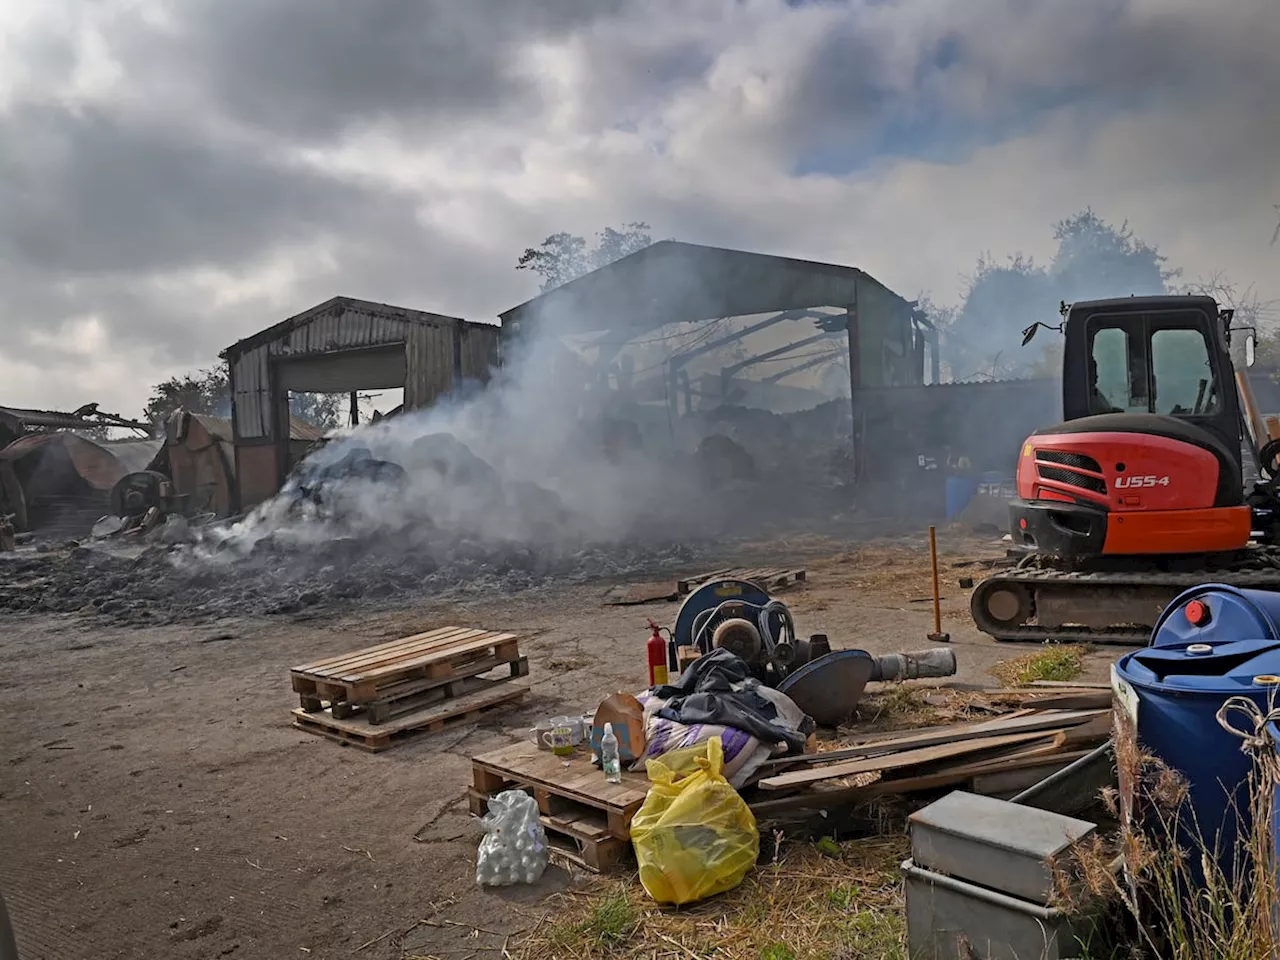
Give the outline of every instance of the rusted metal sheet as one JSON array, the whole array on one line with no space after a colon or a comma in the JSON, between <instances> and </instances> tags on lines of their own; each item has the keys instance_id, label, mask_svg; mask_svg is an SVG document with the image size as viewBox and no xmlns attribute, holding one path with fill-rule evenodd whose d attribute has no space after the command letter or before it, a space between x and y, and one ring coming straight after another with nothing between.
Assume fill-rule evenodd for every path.
<instances>
[{"instance_id":1,"label":"rusted metal sheet","mask_svg":"<svg viewBox=\"0 0 1280 960\"><path fill-rule=\"evenodd\" d=\"M234 448L230 440L229 422L218 418L196 416L180 411L170 418L166 431L166 447L168 470L175 492L186 498L186 507L195 512L211 511L224 518L234 513Z\"/></svg>"},{"instance_id":2,"label":"rusted metal sheet","mask_svg":"<svg viewBox=\"0 0 1280 960\"><path fill-rule=\"evenodd\" d=\"M278 491L278 453L275 444L259 444L251 445L240 444L235 447L235 465L240 510L244 511L273 497Z\"/></svg>"},{"instance_id":3,"label":"rusted metal sheet","mask_svg":"<svg viewBox=\"0 0 1280 960\"><path fill-rule=\"evenodd\" d=\"M0 452L0 458L13 463L20 477L27 473L30 482L38 483L48 476L68 465L92 488L101 491L108 491L131 470L127 464L115 456L108 447L70 433L29 435L13 442ZM151 456L159 447L159 442L149 442ZM144 463L152 457L146 456Z\"/></svg>"},{"instance_id":4,"label":"rusted metal sheet","mask_svg":"<svg viewBox=\"0 0 1280 960\"><path fill-rule=\"evenodd\" d=\"M408 370L404 391L404 409L416 409L428 406L438 397L452 391L454 383L456 323L425 323L413 325L406 339L407 363Z\"/></svg>"},{"instance_id":5,"label":"rusted metal sheet","mask_svg":"<svg viewBox=\"0 0 1280 960\"><path fill-rule=\"evenodd\" d=\"M458 335L461 341L461 375L464 380L471 381L488 382L493 369L499 365L499 344L501 333L501 326L490 324L464 323L459 325Z\"/></svg>"}]
</instances>

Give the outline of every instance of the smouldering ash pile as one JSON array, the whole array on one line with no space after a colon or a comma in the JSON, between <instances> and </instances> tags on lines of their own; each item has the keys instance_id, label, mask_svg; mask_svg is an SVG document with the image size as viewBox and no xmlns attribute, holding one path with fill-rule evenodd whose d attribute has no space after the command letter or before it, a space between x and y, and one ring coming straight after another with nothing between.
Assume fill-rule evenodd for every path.
<instances>
[{"instance_id":1,"label":"smouldering ash pile","mask_svg":"<svg viewBox=\"0 0 1280 960\"><path fill-rule=\"evenodd\" d=\"M678 545L588 546L570 553L550 555L525 547L487 545L464 540L430 551L420 548L409 553L390 542L345 539L327 543L323 557L263 541L253 555L223 566L175 566L184 549L154 547L135 558L86 547L7 559L0 567L0 611L15 613L81 612L132 625L199 622L233 616L297 614L312 610L339 610L357 603L395 604L431 599L464 599L506 595L555 583L577 583L669 568L687 571L697 551Z\"/></svg>"}]
</instances>

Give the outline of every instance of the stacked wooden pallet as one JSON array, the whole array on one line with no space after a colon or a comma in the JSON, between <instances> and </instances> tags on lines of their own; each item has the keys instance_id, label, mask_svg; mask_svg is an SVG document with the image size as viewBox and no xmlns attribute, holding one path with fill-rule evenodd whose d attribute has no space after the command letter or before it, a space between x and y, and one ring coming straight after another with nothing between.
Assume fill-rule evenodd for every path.
<instances>
[{"instance_id":1,"label":"stacked wooden pallet","mask_svg":"<svg viewBox=\"0 0 1280 960\"><path fill-rule=\"evenodd\" d=\"M561 855L586 868L600 872L614 867L630 854L630 821L645 800L649 785L645 773L623 772L621 785L608 783L603 772L591 763L588 748L580 747L567 759L539 749L531 743L519 743L472 759L473 785L469 793L471 813L483 817L490 797L508 789L523 789L535 797L548 838Z\"/></svg>"},{"instance_id":2,"label":"stacked wooden pallet","mask_svg":"<svg viewBox=\"0 0 1280 960\"><path fill-rule=\"evenodd\" d=\"M806 581L807 573L804 568L758 568L732 567L718 569L672 581L667 580L618 586L610 589L605 596L604 604L625 606L660 601L675 601L687 595L698 587L710 581L730 579L746 581L766 591L795 585Z\"/></svg>"},{"instance_id":3,"label":"stacked wooden pallet","mask_svg":"<svg viewBox=\"0 0 1280 960\"><path fill-rule=\"evenodd\" d=\"M965 788L972 792L1008 798L1089 753L1112 734L1111 692L1089 689L1065 689L1047 694L1007 693L1008 699L1023 706L997 718L867 737L847 747L798 757L770 761L757 785L760 792L752 806L758 816L810 808L831 808L880 797L948 788Z\"/></svg>"},{"instance_id":4,"label":"stacked wooden pallet","mask_svg":"<svg viewBox=\"0 0 1280 960\"><path fill-rule=\"evenodd\" d=\"M301 706L293 711L295 727L372 751L384 750L413 733L440 729L447 725L473 719L496 706L520 699L528 689L508 681L528 674L528 660L519 653L519 635L456 627L444 627L292 668L292 689L300 696Z\"/></svg>"}]
</instances>

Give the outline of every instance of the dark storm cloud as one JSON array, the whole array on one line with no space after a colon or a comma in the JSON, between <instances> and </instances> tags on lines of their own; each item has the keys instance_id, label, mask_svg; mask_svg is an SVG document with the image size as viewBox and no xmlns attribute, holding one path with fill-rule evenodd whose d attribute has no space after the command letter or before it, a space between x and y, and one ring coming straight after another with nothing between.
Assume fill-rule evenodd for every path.
<instances>
[{"instance_id":1,"label":"dark storm cloud","mask_svg":"<svg viewBox=\"0 0 1280 960\"><path fill-rule=\"evenodd\" d=\"M181 127L98 110L72 111L56 104L24 105L0 119L0 258L36 271L52 273L159 272L200 264L213 264L229 269L253 262L277 245L305 241L338 229L355 219L370 221L375 214L394 218L403 207L393 192L359 187L312 169L276 162L243 144L197 136Z\"/></svg>"},{"instance_id":2,"label":"dark storm cloud","mask_svg":"<svg viewBox=\"0 0 1280 960\"><path fill-rule=\"evenodd\" d=\"M513 63L522 46L559 38L621 8L623 0L250 0L192 0L176 7L177 27L149 27L137 21L124 22L113 31L113 42L140 69L191 72L219 109L239 121L295 138L321 142L335 137L351 124L384 120L436 128L450 122L526 116L542 107L537 88L516 72Z\"/></svg>"},{"instance_id":3,"label":"dark storm cloud","mask_svg":"<svg viewBox=\"0 0 1280 960\"><path fill-rule=\"evenodd\" d=\"M1280 81L1276 59L1250 47L1250 33L1265 21L1265 0L1244 0L1220 16L1146 12L1131 0L1091 0L1067 5L1021 0L970 0L952 4L925 21L911 5L864 7L835 22L814 47L798 78L792 105L779 122L780 132L795 140L798 152L831 172L854 169L871 158L892 155L955 160L972 147L999 142L1040 122L1048 111L1069 106L1104 115L1188 99L1243 92ZM1222 109L1239 109L1239 101L1227 96Z\"/></svg>"}]
</instances>

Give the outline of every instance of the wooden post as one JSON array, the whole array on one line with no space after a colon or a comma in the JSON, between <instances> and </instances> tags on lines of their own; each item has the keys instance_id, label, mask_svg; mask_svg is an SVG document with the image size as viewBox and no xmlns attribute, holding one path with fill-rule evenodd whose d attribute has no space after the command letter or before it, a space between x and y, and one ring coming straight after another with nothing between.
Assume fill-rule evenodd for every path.
<instances>
[{"instance_id":1,"label":"wooden post","mask_svg":"<svg viewBox=\"0 0 1280 960\"><path fill-rule=\"evenodd\" d=\"M350 426L354 427L359 424L359 410L358 403L359 399L357 391L351 391L349 395L349 418Z\"/></svg>"},{"instance_id":2,"label":"wooden post","mask_svg":"<svg viewBox=\"0 0 1280 960\"><path fill-rule=\"evenodd\" d=\"M935 642L950 642L949 634L944 634L941 627L940 592L937 552L936 531L935 526L929 526L930 557L931 561L934 623L934 632L929 635L929 639Z\"/></svg>"}]
</instances>

